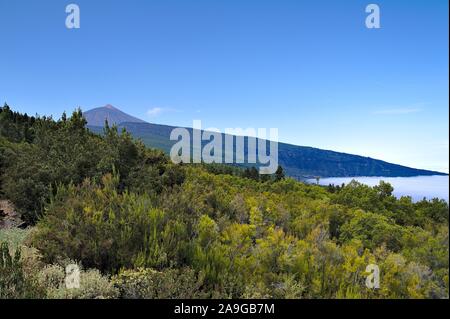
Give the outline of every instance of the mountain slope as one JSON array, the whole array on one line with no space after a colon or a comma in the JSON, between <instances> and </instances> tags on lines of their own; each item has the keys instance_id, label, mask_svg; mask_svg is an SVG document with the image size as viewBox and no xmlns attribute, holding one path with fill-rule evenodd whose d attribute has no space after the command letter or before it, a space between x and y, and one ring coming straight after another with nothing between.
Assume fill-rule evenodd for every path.
<instances>
[{"instance_id":1,"label":"mountain slope","mask_svg":"<svg viewBox=\"0 0 450 319\"><path fill-rule=\"evenodd\" d=\"M404 177L424 175L448 175L443 173L432 171L412 168L366 157L303 146L299 146L283 143L279 143L279 164L284 168L287 175L299 179L311 178L315 176L326 177L380 176L389 177ZM148 146L160 149L169 154L171 148L177 141L170 141L170 133L176 127L170 126L146 123L142 121L138 122L134 120L130 122L120 122L118 126L120 129L124 128L136 138L140 139ZM93 132L102 133L102 129L103 125L95 125L88 121L88 126ZM224 134L222 134L222 139L224 142ZM188 128L191 133L192 137L192 129ZM207 141L202 144L208 143Z\"/></svg>"},{"instance_id":2,"label":"mountain slope","mask_svg":"<svg viewBox=\"0 0 450 319\"><path fill-rule=\"evenodd\" d=\"M99 126L103 127L106 119L108 121L109 125L118 124L125 122L140 123L145 123L144 121L137 118L129 115L125 113L111 105L106 105L106 106L93 109L83 113L83 115L87 121L89 125L95 126Z\"/></svg>"}]
</instances>

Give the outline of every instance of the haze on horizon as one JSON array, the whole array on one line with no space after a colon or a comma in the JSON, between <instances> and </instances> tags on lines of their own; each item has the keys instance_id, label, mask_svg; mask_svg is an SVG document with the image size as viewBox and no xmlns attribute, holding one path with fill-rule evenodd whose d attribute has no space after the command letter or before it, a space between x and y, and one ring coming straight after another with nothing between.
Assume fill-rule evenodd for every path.
<instances>
[{"instance_id":1,"label":"haze on horizon","mask_svg":"<svg viewBox=\"0 0 450 319\"><path fill-rule=\"evenodd\" d=\"M372 2L358 0L341 2L333 1L237 1L215 2L199 0L187 2L181 0L163 1L75 1L81 8L81 29L67 30L65 24L67 2L60 0L36 1L0 0L0 37L4 46L0 56L0 103L7 102L13 109L30 114L59 115L81 106L84 111L110 104L131 115L149 122L177 126L191 126L194 119L201 119L205 127L278 127L282 142L367 156L411 167L448 172L449 148L448 129L448 1L376 1L381 9L381 30L365 29L365 6Z\"/></svg>"}]
</instances>

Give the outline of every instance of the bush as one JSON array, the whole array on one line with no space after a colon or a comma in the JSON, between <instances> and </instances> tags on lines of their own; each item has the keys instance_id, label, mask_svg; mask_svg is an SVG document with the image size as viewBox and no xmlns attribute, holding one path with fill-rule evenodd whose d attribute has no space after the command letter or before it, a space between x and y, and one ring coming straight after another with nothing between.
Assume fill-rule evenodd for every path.
<instances>
[{"instance_id":1,"label":"bush","mask_svg":"<svg viewBox=\"0 0 450 319\"><path fill-rule=\"evenodd\" d=\"M7 242L9 246L10 249L14 249L14 250L20 247L23 243L25 239L29 234L30 233L30 229L9 228L11 229L0 229L0 242Z\"/></svg>"},{"instance_id":2,"label":"bush","mask_svg":"<svg viewBox=\"0 0 450 319\"><path fill-rule=\"evenodd\" d=\"M80 268L80 288L67 288L65 282L66 275L63 267L59 265L47 265L39 274L39 280L41 285L45 287L47 294L47 298L52 299L113 299L118 297L118 291L109 280L107 277L101 275L99 271L95 269L84 271Z\"/></svg>"},{"instance_id":3,"label":"bush","mask_svg":"<svg viewBox=\"0 0 450 319\"><path fill-rule=\"evenodd\" d=\"M34 281L33 277L29 276L24 272L21 255L21 250L16 248L15 253L11 253L7 243L0 243L0 299L13 299L36 298L41 297L40 291Z\"/></svg>"},{"instance_id":4,"label":"bush","mask_svg":"<svg viewBox=\"0 0 450 319\"><path fill-rule=\"evenodd\" d=\"M155 267L160 268L168 266L170 262L176 262L179 248L177 237L173 238L178 233L183 234L182 224L168 223L166 214L153 206L151 198L147 195L138 195L126 192L120 194L117 190L119 180L118 176L107 175L102 179L103 185L98 186L89 181L85 181L81 186L60 187L47 209L47 213L44 219L38 223L37 231L32 235L32 243L42 254L45 262L49 264L54 263L59 257L79 260L85 267L98 269L104 272L115 273L122 268L131 268L136 265L146 267Z\"/></svg>"},{"instance_id":5,"label":"bush","mask_svg":"<svg viewBox=\"0 0 450 319\"><path fill-rule=\"evenodd\" d=\"M378 247L384 244L391 250L398 251L402 248L401 238L405 231L403 228L390 222L385 216L372 213L367 213L360 210L356 211L352 219L341 227L341 233L340 240L345 241L343 242L353 239L360 239L363 243L365 247L373 249L373 248Z\"/></svg>"},{"instance_id":6,"label":"bush","mask_svg":"<svg viewBox=\"0 0 450 319\"><path fill-rule=\"evenodd\" d=\"M125 270L120 272L113 280L115 285L119 290L122 298L131 299L188 299L205 298L208 294L202 290L203 282L203 275L194 273L196 272L190 268L172 269L166 269L162 271L158 271L148 268L140 268L136 270Z\"/></svg>"}]
</instances>

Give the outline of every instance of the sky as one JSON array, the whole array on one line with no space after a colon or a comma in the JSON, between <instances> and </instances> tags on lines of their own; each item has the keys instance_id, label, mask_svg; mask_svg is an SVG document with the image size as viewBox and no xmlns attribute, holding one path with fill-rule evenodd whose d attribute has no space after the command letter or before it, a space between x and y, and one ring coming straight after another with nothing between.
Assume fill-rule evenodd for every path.
<instances>
[{"instance_id":1,"label":"sky","mask_svg":"<svg viewBox=\"0 0 450 319\"><path fill-rule=\"evenodd\" d=\"M126 0L48 0L42 1L0 0L0 103L8 103L13 109L30 114L52 115L57 119L63 111L71 112L78 106L84 110L111 104L132 115L153 123L192 127L193 120L201 120L203 128L279 128L279 141L367 156L413 167L448 172L449 146L448 0L397 0L379 1L381 29L366 29L366 7L372 1L350 0L340 1L254 0ZM66 5L76 3L80 9L80 29L66 29Z\"/></svg>"}]
</instances>

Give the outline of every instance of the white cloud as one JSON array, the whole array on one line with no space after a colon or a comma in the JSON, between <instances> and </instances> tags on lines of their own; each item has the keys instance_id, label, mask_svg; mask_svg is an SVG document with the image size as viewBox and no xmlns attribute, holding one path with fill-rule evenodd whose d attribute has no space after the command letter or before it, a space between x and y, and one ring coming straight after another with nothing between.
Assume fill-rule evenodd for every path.
<instances>
[{"instance_id":1,"label":"white cloud","mask_svg":"<svg viewBox=\"0 0 450 319\"><path fill-rule=\"evenodd\" d=\"M148 117L153 118L157 117L163 114L164 113L178 113L183 111L174 108L166 107L154 107L146 111Z\"/></svg>"},{"instance_id":2,"label":"white cloud","mask_svg":"<svg viewBox=\"0 0 450 319\"><path fill-rule=\"evenodd\" d=\"M374 110L373 114L378 115L399 115L417 113L422 111L422 109L420 108L394 108L392 109L387 109L375 111Z\"/></svg>"},{"instance_id":3,"label":"white cloud","mask_svg":"<svg viewBox=\"0 0 450 319\"><path fill-rule=\"evenodd\" d=\"M165 111L165 109L160 107L156 107L152 108L147 111L147 115L152 118L153 118L158 116Z\"/></svg>"}]
</instances>

